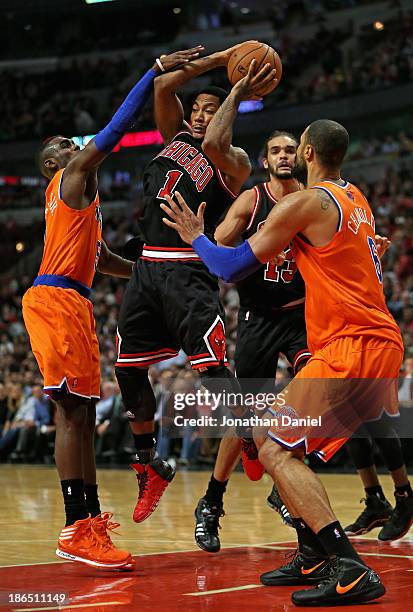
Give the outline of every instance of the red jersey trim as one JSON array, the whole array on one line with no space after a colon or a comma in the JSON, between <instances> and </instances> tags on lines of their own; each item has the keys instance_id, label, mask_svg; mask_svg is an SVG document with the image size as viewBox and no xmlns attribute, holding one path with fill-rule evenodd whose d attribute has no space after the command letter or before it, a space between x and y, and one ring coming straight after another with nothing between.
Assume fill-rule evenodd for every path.
<instances>
[{"instance_id":1,"label":"red jersey trim","mask_svg":"<svg viewBox=\"0 0 413 612\"><path fill-rule=\"evenodd\" d=\"M258 186L254 186L255 197L255 201L250 220L246 230L247 231L251 228L259 208L261 196Z\"/></svg>"}]
</instances>

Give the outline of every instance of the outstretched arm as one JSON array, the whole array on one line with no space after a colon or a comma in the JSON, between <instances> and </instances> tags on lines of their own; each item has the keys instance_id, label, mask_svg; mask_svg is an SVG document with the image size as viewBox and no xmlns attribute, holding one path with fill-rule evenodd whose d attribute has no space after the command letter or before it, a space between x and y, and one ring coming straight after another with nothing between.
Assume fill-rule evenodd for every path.
<instances>
[{"instance_id":1,"label":"outstretched arm","mask_svg":"<svg viewBox=\"0 0 413 612\"><path fill-rule=\"evenodd\" d=\"M161 72L156 62L144 75L132 89L124 101L113 116L111 120L84 149L75 155L66 167L62 184L62 195L65 202L75 209L82 209L88 206L97 189L97 182L96 171L98 167L106 157L119 142L127 130L131 128L136 121L152 90L154 78ZM162 63L165 70L173 68L185 61L190 61L194 55L193 49L174 53L163 58Z\"/></svg>"},{"instance_id":2,"label":"outstretched arm","mask_svg":"<svg viewBox=\"0 0 413 612\"><path fill-rule=\"evenodd\" d=\"M247 241L235 248L216 246L203 234L203 215L206 204L201 203L196 217L191 211L179 193L175 192L176 203L168 195L166 199L169 206L164 204L160 205L169 218L164 217L163 222L177 231L185 242L191 244L211 272L229 282L236 282L256 271L261 265L277 257L284 247L289 244L295 235L306 230L314 215L314 211L312 198L306 199L302 191L287 196L274 207L267 218L263 229L257 232Z\"/></svg>"},{"instance_id":3,"label":"outstretched arm","mask_svg":"<svg viewBox=\"0 0 413 612\"><path fill-rule=\"evenodd\" d=\"M113 252L109 249L104 241L102 241L101 251L97 267L98 271L104 274L122 278L131 278L134 262L123 258Z\"/></svg>"}]
</instances>

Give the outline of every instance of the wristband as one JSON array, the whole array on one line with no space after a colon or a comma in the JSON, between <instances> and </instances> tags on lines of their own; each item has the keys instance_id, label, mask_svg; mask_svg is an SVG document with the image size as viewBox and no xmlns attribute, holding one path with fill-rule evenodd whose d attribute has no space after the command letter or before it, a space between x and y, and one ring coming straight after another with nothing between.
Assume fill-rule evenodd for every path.
<instances>
[{"instance_id":1,"label":"wristband","mask_svg":"<svg viewBox=\"0 0 413 612\"><path fill-rule=\"evenodd\" d=\"M161 71L161 72L165 73L166 71L159 58L156 58L156 63Z\"/></svg>"}]
</instances>

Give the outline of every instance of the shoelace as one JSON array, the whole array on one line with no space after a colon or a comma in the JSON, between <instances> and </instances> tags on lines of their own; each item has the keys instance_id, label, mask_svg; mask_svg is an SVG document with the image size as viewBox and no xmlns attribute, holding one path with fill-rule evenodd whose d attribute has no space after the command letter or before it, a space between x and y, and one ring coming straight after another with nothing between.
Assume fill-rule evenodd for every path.
<instances>
[{"instance_id":1,"label":"shoelace","mask_svg":"<svg viewBox=\"0 0 413 612\"><path fill-rule=\"evenodd\" d=\"M366 505L365 509L364 509L355 521L354 524L359 522L359 521L367 519L370 512L370 510L368 506ZM359 503L363 503L367 504L367 500L366 498L362 498Z\"/></svg>"},{"instance_id":2,"label":"shoelace","mask_svg":"<svg viewBox=\"0 0 413 612\"><path fill-rule=\"evenodd\" d=\"M225 515L223 508L218 508L216 509L206 506L207 512L203 511L202 515L208 527L208 531L213 533L217 535L218 529L222 529L219 523L219 518Z\"/></svg>"},{"instance_id":3,"label":"shoelace","mask_svg":"<svg viewBox=\"0 0 413 612\"><path fill-rule=\"evenodd\" d=\"M290 569L290 568L295 567L301 564L301 554L298 548L293 551L289 552L284 555L285 559L292 559L286 563L283 567Z\"/></svg>"},{"instance_id":4,"label":"shoelace","mask_svg":"<svg viewBox=\"0 0 413 612\"><path fill-rule=\"evenodd\" d=\"M112 541L108 532L113 531L119 527L120 527L120 524L116 522L109 520L113 517L113 513L103 513L93 519L91 523L91 531L93 535L98 542L100 546L106 550L114 548L114 545Z\"/></svg>"},{"instance_id":5,"label":"shoelace","mask_svg":"<svg viewBox=\"0 0 413 612\"><path fill-rule=\"evenodd\" d=\"M242 445L242 449L250 460L253 460L258 459L258 453L257 448L254 441L252 439L242 438L241 441Z\"/></svg>"},{"instance_id":6,"label":"shoelace","mask_svg":"<svg viewBox=\"0 0 413 612\"><path fill-rule=\"evenodd\" d=\"M146 470L142 473L138 475L139 490L138 495L138 499L141 499L144 495L146 491L147 485L148 485L149 475L146 469L144 469Z\"/></svg>"}]
</instances>

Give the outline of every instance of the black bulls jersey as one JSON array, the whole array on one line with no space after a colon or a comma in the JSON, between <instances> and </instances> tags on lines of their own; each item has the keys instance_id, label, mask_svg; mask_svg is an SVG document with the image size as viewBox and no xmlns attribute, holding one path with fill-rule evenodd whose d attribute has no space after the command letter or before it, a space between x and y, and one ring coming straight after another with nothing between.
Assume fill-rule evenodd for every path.
<instances>
[{"instance_id":1,"label":"black bulls jersey","mask_svg":"<svg viewBox=\"0 0 413 612\"><path fill-rule=\"evenodd\" d=\"M246 308L269 309L280 308L298 300L303 299L305 295L305 287L304 282L298 270L290 248L285 249L286 259L282 266L277 266L272 262L268 262L253 274L238 283L237 287L239 293L241 306ZM245 241L262 227L269 213L277 202L270 192L268 183L262 183L254 186L255 196L255 204L253 208L249 224L242 236Z\"/></svg>"},{"instance_id":2,"label":"black bulls jersey","mask_svg":"<svg viewBox=\"0 0 413 612\"><path fill-rule=\"evenodd\" d=\"M173 247L179 248L188 247L181 239L178 233L173 229L166 226L162 221L162 217L166 216L160 206L166 195L178 190L192 211L196 213L201 202L205 201L207 205L205 212L205 234L211 238L220 219L236 196L232 193L225 184L222 174L207 157L202 149L202 141L195 138L187 131L181 131L173 139L147 166L144 173L144 212L140 224L141 235L147 245Z\"/></svg>"}]
</instances>

